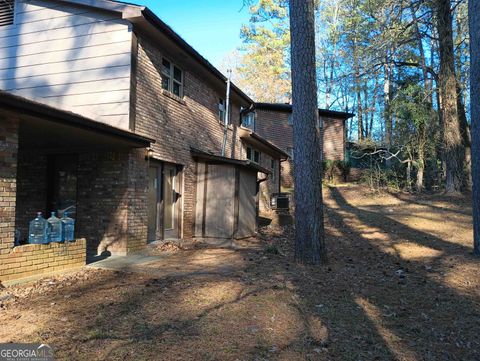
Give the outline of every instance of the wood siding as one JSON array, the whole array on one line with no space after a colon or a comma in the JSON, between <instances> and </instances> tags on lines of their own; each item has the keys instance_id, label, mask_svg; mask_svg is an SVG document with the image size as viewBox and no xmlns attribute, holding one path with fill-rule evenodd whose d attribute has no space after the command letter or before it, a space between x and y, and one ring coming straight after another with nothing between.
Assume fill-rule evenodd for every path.
<instances>
[{"instance_id":1,"label":"wood siding","mask_svg":"<svg viewBox=\"0 0 480 361\"><path fill-rule=\"evenodd\" d=\"M103 12L89 8L39 0L28 1L17 0L15 7L15 24L0 27L0 89L33 99L67 110L125 129L129 129L129 111L132 35L130 23L113 13Z\"/></svg>"}]
</instances>

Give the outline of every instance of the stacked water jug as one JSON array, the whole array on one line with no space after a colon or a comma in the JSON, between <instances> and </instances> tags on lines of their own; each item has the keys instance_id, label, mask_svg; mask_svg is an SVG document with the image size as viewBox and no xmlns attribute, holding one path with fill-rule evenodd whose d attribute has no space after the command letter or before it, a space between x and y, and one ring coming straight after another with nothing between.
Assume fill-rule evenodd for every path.
<instances>
[{"instance_id":1,"label":"stacked water jug","mask_svg":"<svg viewBox=\"0 0 480 361\"><path fill-rule=\"evenodd\" d=\"M68 213L64 211L63 217L60 219L56 217L55 212L51 212L51 217L47 219L43 218L42 213L38 212L36 218L30 222L29 229L29 238L28 240L30 244L46 244L54 242L74 241L74 227L75 223L74 219L68 217Z\"/></svg>"}]
</instances>

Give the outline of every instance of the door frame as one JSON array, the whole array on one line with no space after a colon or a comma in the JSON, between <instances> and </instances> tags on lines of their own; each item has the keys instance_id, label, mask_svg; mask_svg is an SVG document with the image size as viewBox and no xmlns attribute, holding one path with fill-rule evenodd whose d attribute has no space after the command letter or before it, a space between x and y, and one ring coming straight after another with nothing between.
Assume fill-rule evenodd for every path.
<instances>
[{"instance_id":1,"label":"door frame","mask_svg":"<svg viewBox=\"0 0 480 361\"><path fill-rule=\"evenodd\" d=\"M157 169L157 177L158 185L156 195L157 193L157 206L156 213L157 211L156 221L155 240L148 240L148 242L153 242L157 240L166 240L166 231L164 225L165 203L164 198L165 167L172 167L176 170L175 183L176 181L175 187L179 195L175 207L175 223L172 232L176 232L177 236L171 239L181 239L183 236L183 195L184 191L183 172L183 166L178 164L165 162L151 159L150 161L149 168L152 167Z\"/></svg>"}]
</instances>

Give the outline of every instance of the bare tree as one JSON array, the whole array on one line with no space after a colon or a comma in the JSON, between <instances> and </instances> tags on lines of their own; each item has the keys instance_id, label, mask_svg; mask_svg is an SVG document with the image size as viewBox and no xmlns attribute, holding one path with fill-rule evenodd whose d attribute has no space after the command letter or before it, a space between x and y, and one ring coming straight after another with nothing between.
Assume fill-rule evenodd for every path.
<instances>
[{"instance_id":1,"label":"bare tree","mask_svg":"<svg viewBox=\"0 0 480 361\"><path fill-rule=\"evenodd\" d=\"M318 117L318 107L316 73L314 0L290 0L291 52L293 101L294 157L295 205L295 224L296 228L295 241L295 257L298 262L313 264L326 262L326 252L324 226L322 187L322 143Z\"/></svg>"},{"instance_id":2,"label":"bare tree","mask_svg":"<svg viewBox=\"0 0 480 361\"><path fill-rule=\"evenodd\" d=\"M471 64L470 75L471 87L471 132L472 142L471 146L472 154L472 168L473 190L473 215L474 237L474 254L480 257L480 0L469 0L469 7L470 44Z\"/></svg>"}]
</instances>

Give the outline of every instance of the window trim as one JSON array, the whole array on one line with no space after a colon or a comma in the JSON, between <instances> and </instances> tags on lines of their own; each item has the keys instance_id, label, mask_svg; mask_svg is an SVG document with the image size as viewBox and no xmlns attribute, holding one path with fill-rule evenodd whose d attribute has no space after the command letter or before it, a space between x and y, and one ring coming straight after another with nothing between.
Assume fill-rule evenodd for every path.
<instances>
[{"instance_id":1,"label":"window trim","mask_svg":"<svg viewBox=\"0 0 480 361\"><path fill-rule=\"evenodd\" d=\"M162 89L169 92L175 96L183 99L184 95L184 70L175 63L171 61L166 57L162 57L161 71L162 83ZM175 67L181 72L181 82L175 79L174 75L175 73ZM180 90L179 95L174 93L174 84L180 84ZM168 89L164 88L163 82L165 78L168 79ZM165 67L164 61L168 62L170 66L167 74Z\"/></svg>"},{"instance_id":2,"label":"window trim","mask_svg":"<svg viewBox=\"0 0 480 361\"><path fill-rule=\"evenodd\" d=\"M247 146L246 149L246 158L252 162L256 164L260 164L261 160L261 152L257 149L251 146ZM258 161L255 161L255 154L258 154ZM248 157L248 154L250 150L250 157Z\"/></svg>"},{"instance_id":3,"label":"window trim","mask_svg":"<svg viewBox=\"0 0 480 361\"><path fill-rule=\"evenodd\" d=\"M226 113L226 102L224 98L219 97L218 100L218 117L219 121L223 124L225 123ZM222 109L221 107L222 105Z\"/></svg>"},{"instance_id":4,"label":"window trim","mask_svg":"<svg viewBox=\"0 0 480 361\"><path fill-rule=\"evenodd\" d=\"M243 115L242 120L242 126L246 127L250 127L250 126L254 125L256 117L256 112L255 114L254 110ZM250 119L250 122L247 124L245 123L245 119Z\"/></svg>"}]
</instances>

